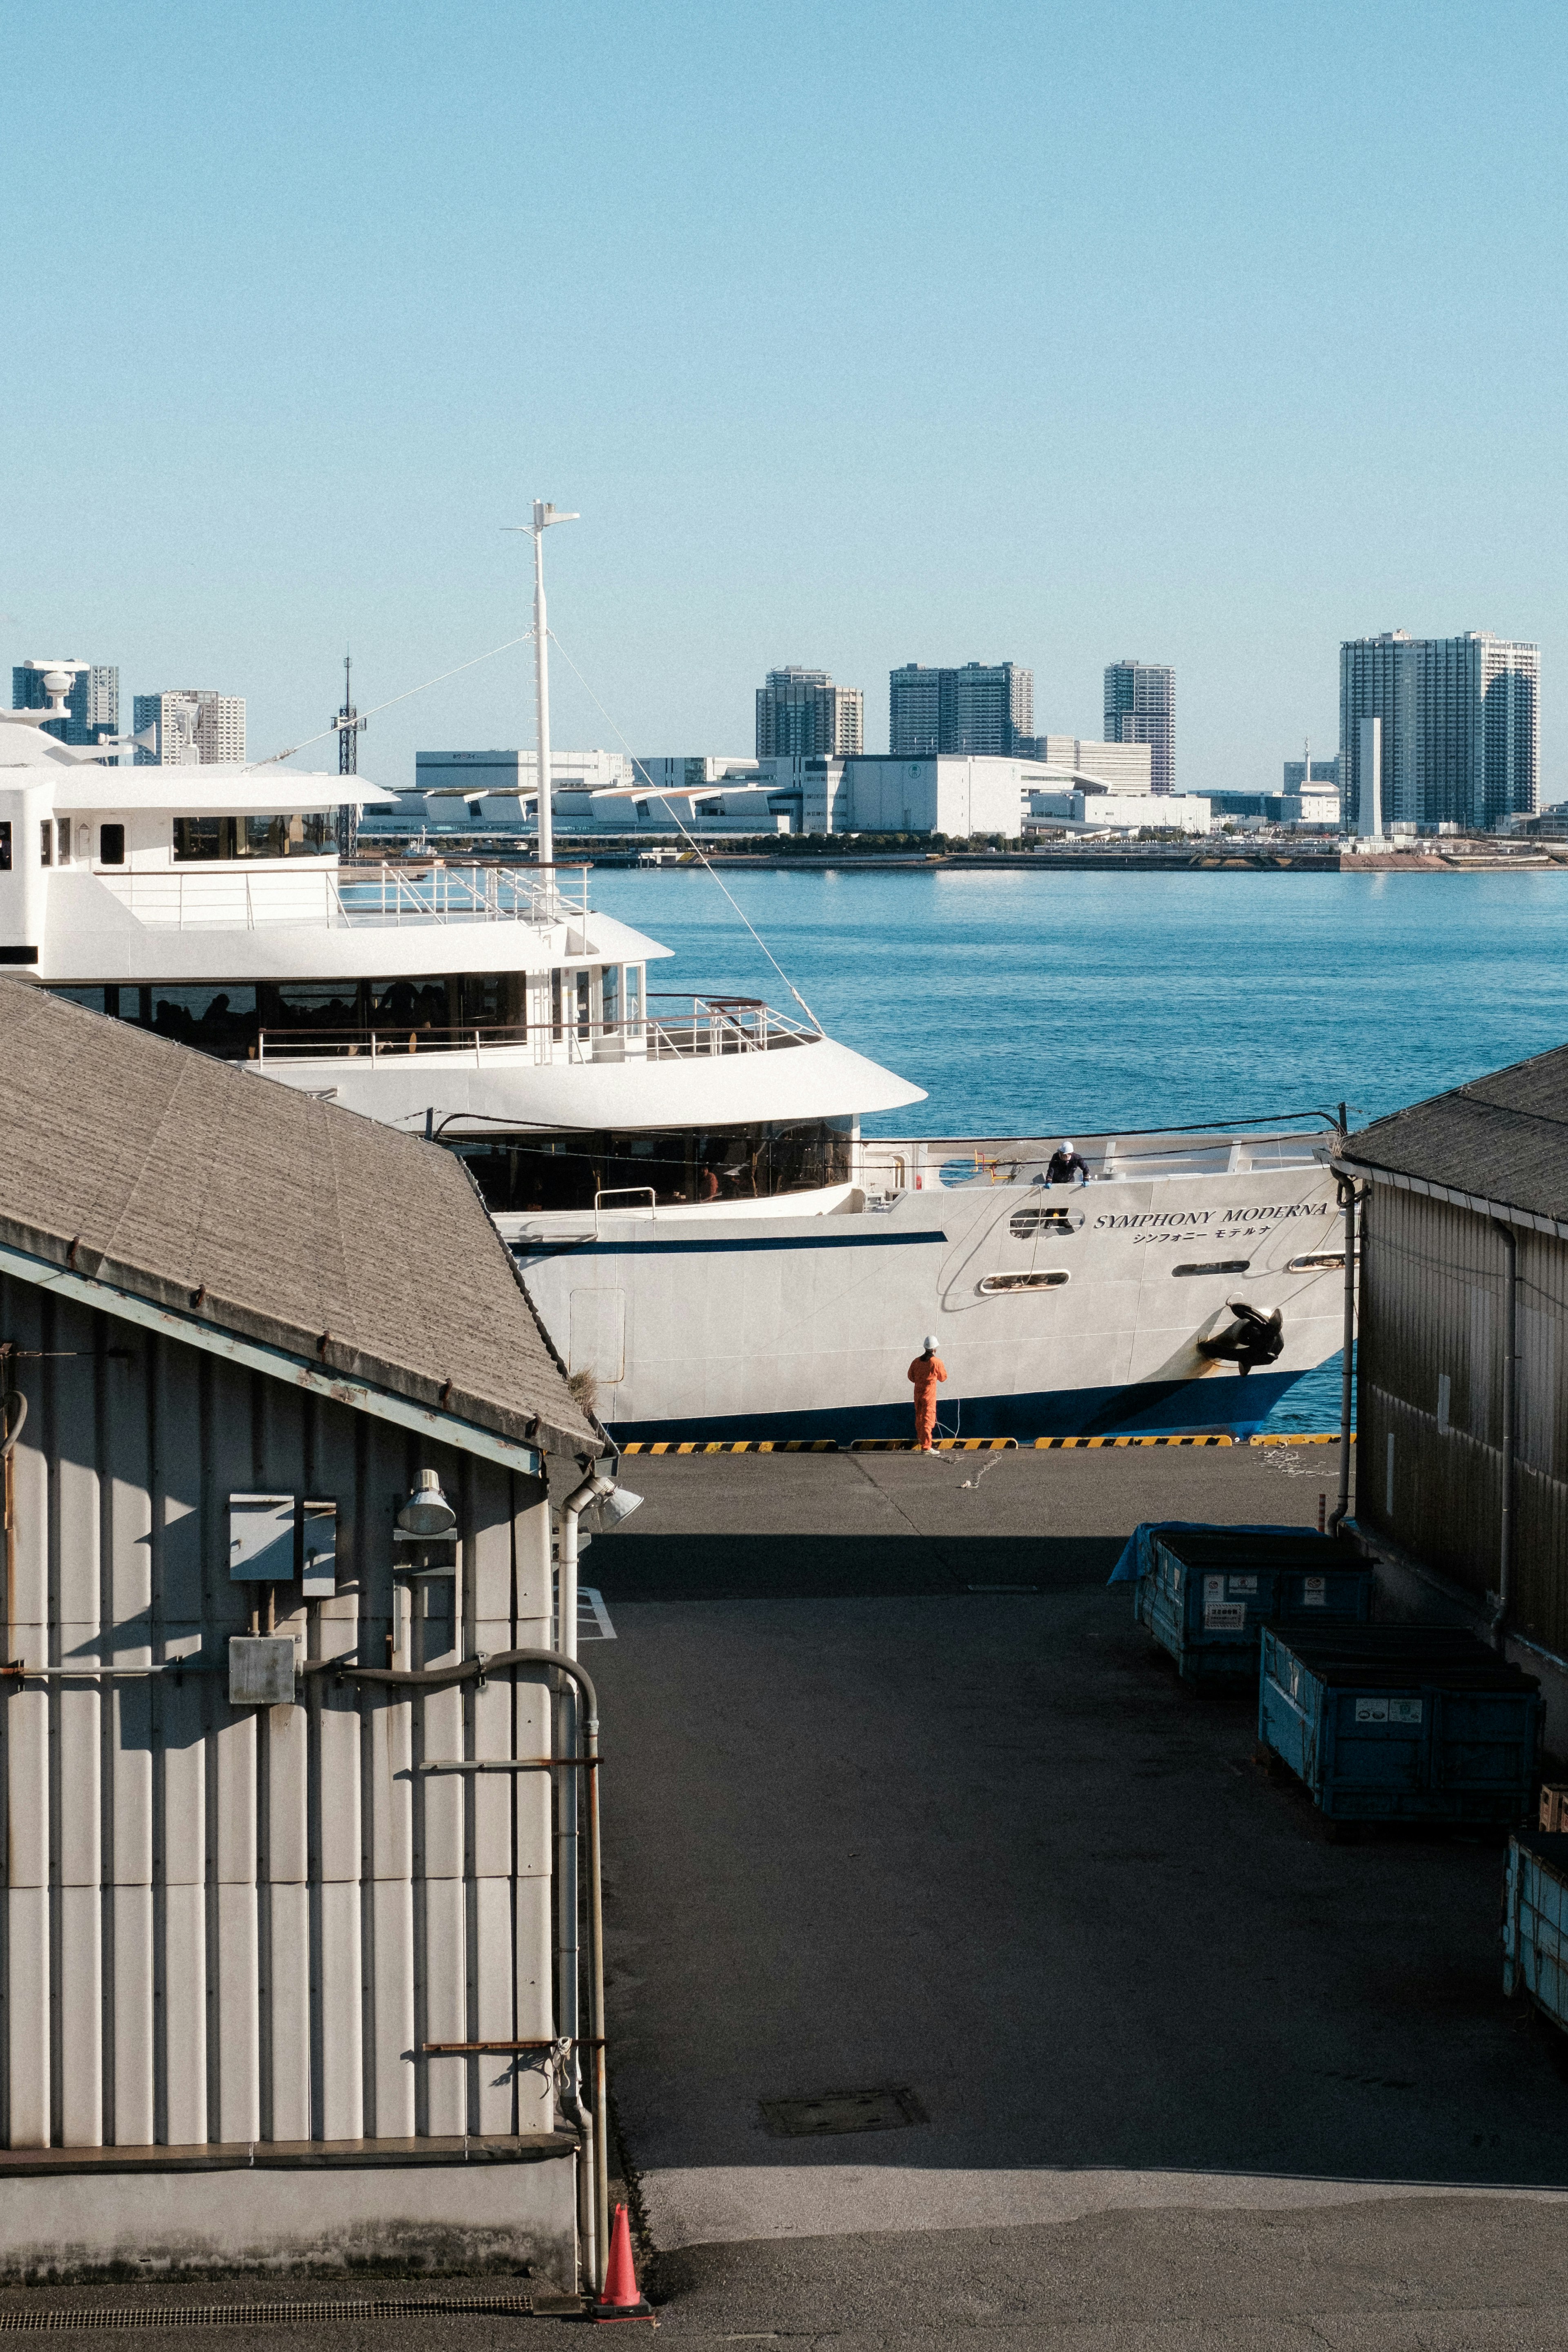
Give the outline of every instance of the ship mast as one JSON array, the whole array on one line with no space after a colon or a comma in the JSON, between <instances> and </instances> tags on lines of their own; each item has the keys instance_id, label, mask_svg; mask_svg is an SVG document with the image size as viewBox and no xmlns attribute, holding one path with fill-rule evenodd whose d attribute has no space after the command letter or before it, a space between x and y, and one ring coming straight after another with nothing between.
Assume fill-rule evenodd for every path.
<instances>
[{"instance_id":1,"label":"ship mast","mask_svg":"<svg viewBox=\"0 0 1568 2352\"><path fill-rule=\"evenodd\" d=\"M548 634L542 560L542 541L545 530L552 524L581 519L575 514L555 509L548 501L534 500L532 524L520 528L530 530L534 541L534 619L537 728L537 793L536 854L540 866L548 866L553 864L552 805L548 662Z\"/></svg>"}]
</instances>

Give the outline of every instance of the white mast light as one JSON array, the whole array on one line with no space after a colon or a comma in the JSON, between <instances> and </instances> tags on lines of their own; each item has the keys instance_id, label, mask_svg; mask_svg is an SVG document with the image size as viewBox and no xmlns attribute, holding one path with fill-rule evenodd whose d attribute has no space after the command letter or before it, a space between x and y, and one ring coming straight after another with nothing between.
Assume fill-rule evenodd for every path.
<instances>
[{"instance_id":1,"label":"white mast light","mask_svg":"<svg viewBox=\"0 0 1568 2352\"><path fill-rule=\"evenodd\" d=\"M578 513L557 509L548 501L535 499L531 525L505 528L529 531L534 540L534 625L537 723L538 792L536 837L538 863L546 868L553 864L548 658L548 634L542 564L542 533L552 525L581 519Z\"/></svg>"}]
</instances>

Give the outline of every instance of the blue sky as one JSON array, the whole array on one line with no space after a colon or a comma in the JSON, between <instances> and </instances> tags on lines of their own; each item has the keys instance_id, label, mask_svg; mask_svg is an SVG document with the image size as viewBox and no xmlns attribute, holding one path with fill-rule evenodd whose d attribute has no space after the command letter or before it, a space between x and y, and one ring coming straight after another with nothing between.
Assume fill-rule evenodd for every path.
<instances>
[{"instance_id":1,"label":"blue sky","mask_svg":"<svg viewBox=\"0 0 1568 2352\"><path fill-rule=\"evenodd\" d=\"M1435 635L1483 626L1542 644L1544 800L1568 794L1557 694L1564 641L1564 18L1537 7L1163 5L409 5L66 4L11 28L7 117L8 323L0 364L10 483L0 565L0 659L50 653L119 661L123 693L188 683L246 695L253 756L314 732L335 706L343 643L354 646L362 706L397 693L526 626L528 541L501 534L536 493L584 515L551 539L552 625L636 750L750 751L754 687L769 666L800 660L867 689L868 746L884 746L890 665L1014 657L1034 666L1040 727L1095 734L1104 663L1128 654L1177 667L1179 782L1256 786L1300 746L1334 747L1340 637L1390 626ZM411 781L414 750L526 742L533 727L530 656L521 648L374 721L361 766L393 784ZM568 670L556 668L558 743L613 740Z\"/></svg>"}]
</instances>

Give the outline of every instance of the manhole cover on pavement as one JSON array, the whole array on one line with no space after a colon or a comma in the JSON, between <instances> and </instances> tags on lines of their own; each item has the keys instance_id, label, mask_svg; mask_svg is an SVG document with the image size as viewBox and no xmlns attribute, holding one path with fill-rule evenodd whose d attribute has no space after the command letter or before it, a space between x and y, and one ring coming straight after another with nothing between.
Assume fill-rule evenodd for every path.
<instances>
[{"instance_id":1,"label":"manhole cover on pavement","mask_svg":"<svg viewBox=\"0 0 1568 2352\"><path fill-rule=\"evenodd\" d=\"M777 2136L847 2134L902 2128L929 2121L917 2095L906 2086L885 2087L826 2093L814 2097L758 2101L766 2129Z\"/></svg>"}]
</instances>

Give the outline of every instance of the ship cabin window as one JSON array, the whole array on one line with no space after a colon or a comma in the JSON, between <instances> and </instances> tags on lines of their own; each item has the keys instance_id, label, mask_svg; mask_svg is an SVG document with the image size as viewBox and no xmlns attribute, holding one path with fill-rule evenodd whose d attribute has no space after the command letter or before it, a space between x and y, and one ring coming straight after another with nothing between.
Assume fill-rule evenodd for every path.
<instances>
[{"instance_id":1,"label":"ship cabin window","mask_svg":"<svg viewBox=\"0 0 1568 2352\"><path fill-rule=\"evenodd\" d=\"M345 979L282 983L217 981L186 986L114 984L65 988L55 993L224 1058L255 1058L263 1034L267 1055L357 1055L377 1054L407 1053L471 1045L477 1032L487 1044L522 1043L527 1038L526 975L506 971L382 981Z\"/></svg>"},{"instance_id":2,"label":"ship cabin window","mask_svg":"<svg viewBox=\"0 0 1568 2352\"><path fill-rule=\"evenodd\" d=\"M48 868L53 863L54 825L52 818L41 820L40 832L40 864Z\"/></svg>"},{"instance_id":3,"label":"ship cabin window","mask_svg":"<svg viewBox=\"0 0 1568 2352\"><path fill-rule=\"evenodd\" d=\"M0 872L9 872L12 866L12 826L10 821L0 821Z\"/></svg>"},{"instance_id":4,"label":"ship cabin window","mask_svg":"<svg viewBox=\"0 0 1568 2352\"><path fill-rule=\"evenodd\" d=\"M59 819L57 824L57 863L63 867L72 862L72 849L71 824L68 819Z\"/></svg>"},{"instance_id":5,"label":"ship cabin window","mask_svg":"<svg viewBox=\"0 0 1568 2352\"><path fill-rule=\"evenodd\" d=\"M125 862L125 828L123 824L103 824L99 828L99 857L100 864L108 866L123 866Z\"/></svg>"},{"instance_id":6,"label":"ship cabin window","mask_svg":"<svg viewBox=\"0 0 1568 2352\"><path fill-rule=\"evenodd\" d=\"M658 1205L757 1199L822 1189L849 1181L851 1122L847 1120L761 1124L702 1130L575 1133L556 1136L520 1133L460 1141L452 1146L464 1160L489 1208L497 1213L592 1210L597 1194L652 1191Z\"/></svg>"},{"instance_id":7,"label":"ship cabin window","mask_svg":"<svg viewBox=\"0 0 1568 2352\"><path fill-rule=\"evenodd\" d=\"M174 819L174 856L176 863L225 861L238 858L280 859L291 856L325 854L337 848L335 815L330 811L309 814L190 817Z\"/></svg>"}]
</instances>

